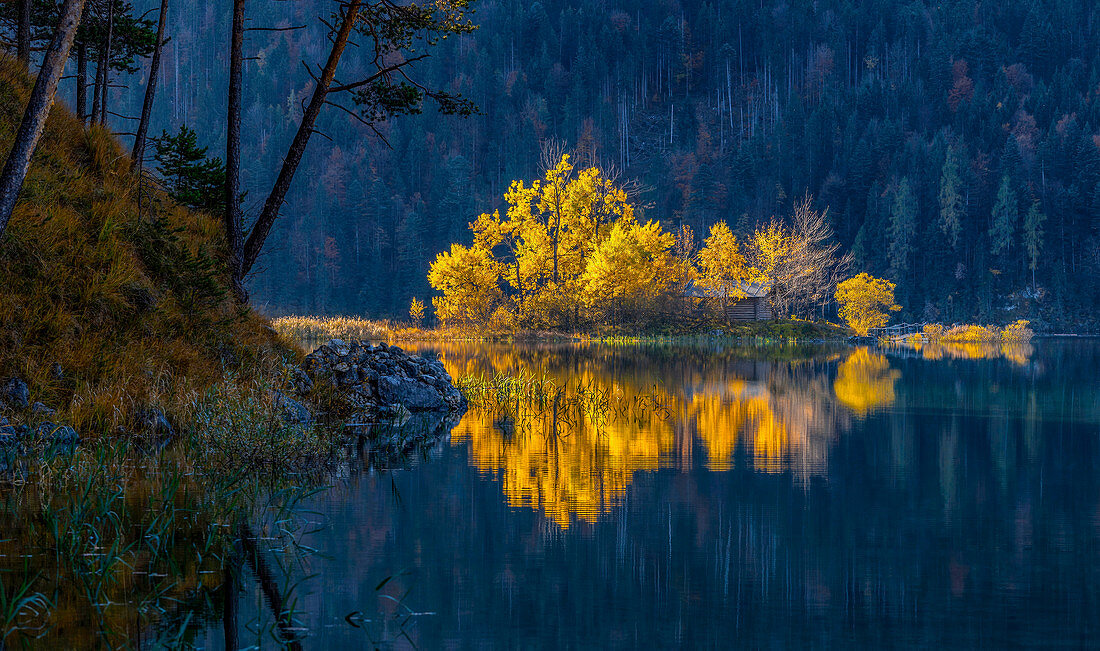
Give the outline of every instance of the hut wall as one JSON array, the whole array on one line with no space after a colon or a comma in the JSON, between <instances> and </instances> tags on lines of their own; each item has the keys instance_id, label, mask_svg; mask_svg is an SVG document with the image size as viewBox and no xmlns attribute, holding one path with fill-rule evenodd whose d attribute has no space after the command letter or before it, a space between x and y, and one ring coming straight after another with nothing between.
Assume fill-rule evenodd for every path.
<instances>
[{"instance_id":1,"label":"hut wall","mask_svg":"<svg viewBox=\"0 0 1100 651\"><path fill-rule=\"evenodd\" d=\"M726 318L731 321L755 321L770 320L772 317L770 307L765 299L756 297L749 297L731 304L726 308Z\"/></svg>"}]
</instances>

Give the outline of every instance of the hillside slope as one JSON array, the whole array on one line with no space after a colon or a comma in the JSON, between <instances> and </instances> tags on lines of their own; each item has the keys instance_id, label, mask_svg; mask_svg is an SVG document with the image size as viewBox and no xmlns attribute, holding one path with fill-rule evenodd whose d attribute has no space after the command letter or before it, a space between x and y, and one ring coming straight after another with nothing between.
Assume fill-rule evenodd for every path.
<instances>
[{"instance_id":1,"label":"hillside slope","mask_svg":"<svg viewBox=\"0 0 1100 651\"><path fill-rule=\"evenodd\" d=\"M154 406L184 420L196 393L229 374L241 381L277 370L279 361L298 354L274 333L263 318L236 305L227 291L218 222L209 216L182 209L147 182L141 185L129 171L129 159L112 136L99 128L87 129L59 102L54 106L10 226L0 242L0 378L21 377L31 386L31 399L61 410L63 417L87 436L133 430L138 410ZM17 61L0 58L0 151L8 152L32 83Z\"/></svg>"}]
</instances>

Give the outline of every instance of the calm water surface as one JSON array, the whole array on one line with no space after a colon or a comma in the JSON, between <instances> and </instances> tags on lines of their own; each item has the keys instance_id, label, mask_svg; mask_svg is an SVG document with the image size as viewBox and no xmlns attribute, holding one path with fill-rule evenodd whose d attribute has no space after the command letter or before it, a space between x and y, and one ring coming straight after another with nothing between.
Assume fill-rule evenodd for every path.
<instances>
[{"instance_id":1,"label":"calm water surface","mask_svg":"<svg viewBox=\"0 0 1100 651\"><path fill-rule=\"evenodd\" d=\"M1098 340L1045 340L1024 347L965 347L891 351L838 347L739 348L726 346L423 346L419 352L440 356L453 375L532 372L608 397L617 408L599 417L520 417L474 408L443 443L401 471L352 470L312 504L319 530L303 539L315 551L289 572L304 648L357 648L367 645L425 648L546 647L579 648L886 645L999 646L1021 644L1100 645L1100 348ZM255 589L241 598L242 643L272 644L262 599ZM205 644L221 647L220 628L212 622Z\"/></svg>"}]
</instances>

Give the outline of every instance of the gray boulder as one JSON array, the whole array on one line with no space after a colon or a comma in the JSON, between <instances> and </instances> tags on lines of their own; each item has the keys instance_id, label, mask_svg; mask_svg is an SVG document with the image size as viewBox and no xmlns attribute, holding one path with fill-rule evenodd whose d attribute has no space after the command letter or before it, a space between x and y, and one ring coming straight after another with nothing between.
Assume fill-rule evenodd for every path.
<instances>
[{"instance_id":1,"label":"gray boulder","mask_svg":"<svg viewBox=\"0 0 1100 651\"><path fill-rule=\"evenodd\" d=\"M9 408L16 409L26 409L30 406L29 399L29 389L27 385L22 379L12 377L0 384L0 402L6 403Z\"/></svg>"},{"instance_id":2,"label":"gray boulder","mask_svg":"<svg viewBox=\"0 0 1100 651\"><path fill-rule=\"evenodd\" d=\"M36 437L44 440L49 443L61 445L73 445L81 443L81 439L77 432L71 427L66 425L58 425L50 422L46 422L39 425L34 431Z\"/></svg>"},{"instance_id":3,"label":"gray boulder","mask_svg":"<svg viewBox=\"0 0 1100 651\"><path fill-rule=\"evenodd\" d=\"M313 416L309 409L301 403L291 398L280 392L275 392L274 397L274 405L281 419L288 424L308 426L313 422Z\"/></svg>"},{"instance_id":4,"label":"gray boulder","mask_svg":"<svg viewBox=\"0 0 1100 651\"><path fill-rule=\"evenodd\" d=\"M32 414L48 417L56 415L56 410L51 408L40 402L34 402L31 408Z\"/></svg>"},{"instance_id":5,"label":"gray boulder","mask_svg":"<svg viewBox=\"0 0 1100 651\"><path fill-rule=\"evenodd\" d=\"M445 407L442 395L434 386L418 378L413 378L390 375L381 377L378 381L378 390L380 398L387 404L400 404L411 412L422 411L434 411Z\"/></svg>"},{"instance_id":6,"label":"gray boulder","mask_svg":"<svg viewBox=\"0 0 1100 651\"><path fill-rule=\"evenodd\" d=\"M157 408L149 407L138 411L135 415L135 419L140 429L149 434L159 437L170 438L174 437L175 433L174 429L164 412Z\"/></svg>"},{"instance_id":7,"label":"gray boulder","mask_svg":"<svg viewBox=\"0 0 1100 651\"><path fill-rule=\"evenodd\" d=\"M359 421L391 421L396 414L426 412L465 412L466 402L441 363L405 353L401 348L381 343L376 345L357 341L333 340L308 355L297 372L291 372L291 383L298 396L321 394L332 396L332 404L326 403L325 408L341 418L355 417ZM318 386L326 388L324 392L315 391Z\"/></svg>"}]
</instances>

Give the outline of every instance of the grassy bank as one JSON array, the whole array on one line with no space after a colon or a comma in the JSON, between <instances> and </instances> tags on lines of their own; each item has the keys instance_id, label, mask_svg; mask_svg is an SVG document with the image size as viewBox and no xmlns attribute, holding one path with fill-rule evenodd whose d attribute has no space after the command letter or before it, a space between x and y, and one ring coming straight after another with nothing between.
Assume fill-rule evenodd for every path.
<instances>
[{"instance_id":1,"label":"grassy bank","mask_svg":"<svg viewBox=\"0 0 1100 651\"><path fill-rule=\"evenodd\" d=\"M283 363L299 355L260 316L236 305L228 293L220 224L212 217L180 208L148 182L141 183L129 170L130 161L114 138L98 126L88 129L59 104L52 111L10 226L0 242L0 378L19 376L30 385L31 398L59 411L59 417L89 438L139 430L138 411L149 406L163 409L183 426L192 420L194 400L207 388L222 381L228 370L245 382L278 372ZM0 57L0 149L8 150L31 85L20 63Z\"/></svg>"},{"instance_id":2,"label":"grassy bank","mask_svg":"<svg viewBox=\"0 0 1100 651\"><path fill-rule=\"evenodd\" d=\"M586 341L629 342L723 338L768 341L812 341L845 339L853 333L847 328L826 322L814 322L794 319L738 323L707 322L671 324L663 327L651 328L608 327L589 332L561 332L541 330L496 330L488 328L422 328L387 320L374 320L346 317L289 316L275 319L272 326L283 336L296 341L323 342L332 339L367 339L391 341Z\"/></svg>"},{"instance_id":3,"label":"grassy bank","mask_svg":"<svg viewBox=\"0 0 1100 651\"><path fill-rule=\"evenodd\" d=\"M340 447L317 430L284 425L271 401L288 364L297 362L302 353L274 330L264 318L236 304L229 293L220 225L213 217L178 207L148 179L136 179L119 143L101 127L86 128L60 104L53 108L13 217L0 242L0 382L16 376L29 384L30 400L54 410L49 420L75 427L85 442L81 447L57 447L39 438L4 437L0 452L0 645L69 648L186 647L200 621L222 607L227 571L242 575L249 559L239 551L251 539L295 537L294 506L319 485L322 471L334 462ZM0 56L0 149L9 149L32 84L21 64ZM165 412L177 435L166 447L143 431L149 408ZM12 409L0 414L13 422L34 425L44 410Z\"/></svg>"}]
</instances>

